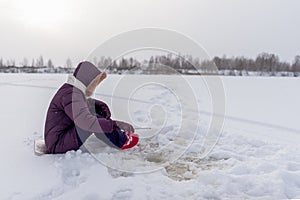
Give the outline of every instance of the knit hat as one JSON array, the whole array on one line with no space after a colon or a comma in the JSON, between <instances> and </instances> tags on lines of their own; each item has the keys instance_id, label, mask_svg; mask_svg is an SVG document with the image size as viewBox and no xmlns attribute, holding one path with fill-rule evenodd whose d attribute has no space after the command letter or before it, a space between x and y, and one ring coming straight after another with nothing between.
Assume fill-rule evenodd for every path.
<instances>
[{"instance_id":1,"label":"knit hat","mask_svg":"<svg viewBox=\"0 0 300 200\"><path fill-rule=\"evenodd\" d=\"M76 78L77 79L81 81L86 87L91 83L93 79L101 73L101 72L95 65L90 62L86 61L82 61L84 62L80 62L76 68L73 74Z\"/></svg>"}]
</instances>

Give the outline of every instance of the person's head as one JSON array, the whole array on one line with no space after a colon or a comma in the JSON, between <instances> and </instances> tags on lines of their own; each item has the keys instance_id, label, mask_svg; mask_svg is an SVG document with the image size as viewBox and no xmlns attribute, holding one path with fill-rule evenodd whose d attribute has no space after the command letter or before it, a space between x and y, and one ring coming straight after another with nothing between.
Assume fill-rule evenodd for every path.
<instances>
[{"instance_id":1,"label":"person's head","mask_svg":"<svg viewBox=\"0 0 300 200\"><path fill-rule=\"evenodd\" d=\"M80 62L76 68L73 74L76 78L77 79L83 83L86 87L85 95L89 97L90 96L92 95L95 89L99 84L100 82L106 78L106 73L104 72L101 73L101 72L95 65L90 62L86 61L82 61L84 62Z\"/></svg>"}]
</instances>

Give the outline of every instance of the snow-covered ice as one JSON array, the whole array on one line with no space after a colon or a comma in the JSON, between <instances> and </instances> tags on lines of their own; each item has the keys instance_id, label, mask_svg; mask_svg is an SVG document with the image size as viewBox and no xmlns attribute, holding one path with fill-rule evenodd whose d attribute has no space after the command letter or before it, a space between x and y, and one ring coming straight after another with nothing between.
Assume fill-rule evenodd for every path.
<instances>
[{"instance_id":1,"label":"snow-covered ice","mask_svg":"<svg viewBox=\"0 0 300 200\"><path fill-rule=\"evenodd\" d=\"M204 137L213 116L218 116L223 113L212 114L213 107L210 94L207 90L204 82L198 76L183 76L189 84L182 83L178 76L149 76L129 75L125 77L117 75L111 75L97 88L96 97L108 103L112 108L113 117L131 122L137 127L152 127L152 129L137 130L141 137L141 145L131 150L119 152L106 147L93 138L88 139L86 147L92 154L87 153L83 150L67 152L63 155L53 155L35 156L33 152L33 141L42 136L46 111L49 103L56 90L66 80L66 75L48 74L0 74L1 110L0 118L1 122L0 130L2 141L0 147L2 154L0 169L1 184L0 199L81 199L85 200L108 199L275 199L300 198L300 159L299 148L300 134L299 115L300 111L298 87L300 80L296 78L262 77L221 77L225 91L225 122L219 139L211 152L204 158L200 157ZM189 94L186 86L191 86L196 99L185 99L181 97ZM194 101L200 106L198 111L191 106ZM157 84L158 80L164 80L168 85ZM188 112L184 112L184 106L188 107ZM170 159L180 155L179 159Z\"/></svg>"}]
</instances>

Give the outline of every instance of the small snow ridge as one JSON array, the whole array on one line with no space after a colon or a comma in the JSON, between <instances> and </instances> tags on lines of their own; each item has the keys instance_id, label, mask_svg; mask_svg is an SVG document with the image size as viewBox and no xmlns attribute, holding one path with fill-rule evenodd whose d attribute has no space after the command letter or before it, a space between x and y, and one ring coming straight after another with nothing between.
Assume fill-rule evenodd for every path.
<instances>
[{"instance_id":1,"label":"small snow ridge","mask_svg":"<svg viewBox=\"0 0 300 200\"><path fill-rule=\"evenodd\" d=\"M128 200L132 199L132 193L133 193L132 189L123 189L116 191L117 192L113 195L112 199L117 200Z\"/></svg>"}]
</instances>

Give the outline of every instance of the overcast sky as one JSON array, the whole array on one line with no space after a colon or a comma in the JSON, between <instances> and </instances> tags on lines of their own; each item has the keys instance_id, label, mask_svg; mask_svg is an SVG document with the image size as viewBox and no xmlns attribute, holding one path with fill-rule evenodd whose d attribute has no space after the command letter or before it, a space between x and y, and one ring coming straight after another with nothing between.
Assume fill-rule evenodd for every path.
<instances>
[{"instance_id":1,"label":"overcast sky","mask_svg":"<svg viewBox=\"0 0 300 200\"><path fill-rule=\"evenodd\" d=\"M24 57L31 59L43 55L46 59L50 57L57 66L65 63L66 58L70 57L75 63L85 58L95 48L100 44L111 37L122 32L145 27L155 27L171 29L182 33L202 44L211 56L234 55L238 56L243 55L249 57L253 57L262 52L269 52L278 54L282 60L292 61L295 55L300 53L300 0L146 0L66 0L0 0L0 57L7 59L16 59L18 63Z\"/></svg>"}]
</instances>

